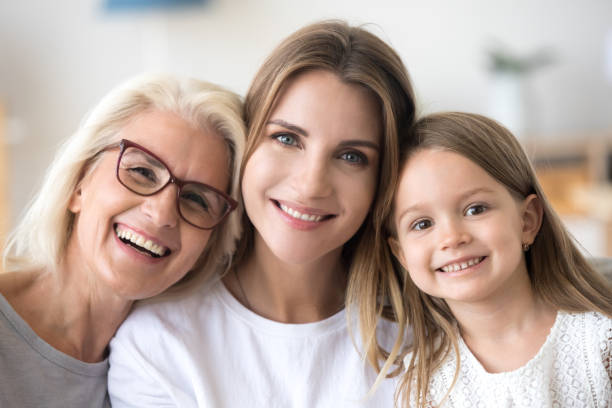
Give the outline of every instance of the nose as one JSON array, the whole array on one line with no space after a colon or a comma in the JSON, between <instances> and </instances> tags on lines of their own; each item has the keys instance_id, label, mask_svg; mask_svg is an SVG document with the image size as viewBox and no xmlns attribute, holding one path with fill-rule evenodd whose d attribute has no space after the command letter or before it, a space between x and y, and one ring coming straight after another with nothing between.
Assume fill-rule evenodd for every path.
<instances>
[{"instance_id":1,"label":"nose","mask_svg":"<svg viewBox=\"0 0 612 408\"><path fill-rule=\"evenodd\" d=\"M160 191L153 195L144 197L144 201L141 207L144 215L154 223L158 227L164 227L171 228L176 227L180 216L177 207L177 186L173 184L169 184Z\"/></svg>"},{"instance_id":2,"label":"nose","mask_svg":"<svg viewBox=\"0 0 612 408\"><path fill-rule=\"evenodd\" d=\"M329 197L333 191L332 178L329 167L325 159L321 157L305 157L302 161L296 163L297 168L296 175L294 179L294 186L301 196L306 199Z\"/></svg>"},{"instance_id":3,"label":"nose","mask_svg":"<svg viewBox=\"0 0 612 408\"><path fill-rule=\"evenodd\" d=\"M464 225L458 220L446 220L441 227L440 230L441 237L440 242L441 249L445 250L458 248L471 242L472 236Z\"/></svg>"}]
</instances>

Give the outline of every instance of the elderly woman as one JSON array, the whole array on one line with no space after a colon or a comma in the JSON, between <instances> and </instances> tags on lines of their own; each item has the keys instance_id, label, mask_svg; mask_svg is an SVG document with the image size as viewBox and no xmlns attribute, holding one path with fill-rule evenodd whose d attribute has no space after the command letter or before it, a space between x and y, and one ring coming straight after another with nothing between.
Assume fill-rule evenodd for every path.
<instances>
[{"instance_id":1,"label":"elderly woman","mask_svg":"<svg viewBox=\"0 0 612 408\"><path fill-rule=\"evenodd\" d=\"M200 81L148 76L132 80L110 93L94 110L84 124L64 145L47 173L43 186L9 240L4 255L4 272L0 277L0 407L100 407L109 405L106 388L108 343L136 301L158 295L172 286L171 291L179 291L208 275L228 267L239 232L239 214L229 214L236 208L237 170L244 147L244 128L239 97L214 85Z\"/></svg>"}]
</instances>

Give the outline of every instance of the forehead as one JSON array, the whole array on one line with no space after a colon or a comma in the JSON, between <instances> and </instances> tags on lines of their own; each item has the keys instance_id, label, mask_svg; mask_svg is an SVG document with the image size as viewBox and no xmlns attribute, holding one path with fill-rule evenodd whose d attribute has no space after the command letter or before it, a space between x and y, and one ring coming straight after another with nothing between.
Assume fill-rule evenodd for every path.
<instances>
[{"instance_id":1,"label":"forehead","mask_svg":"<svg viewBox=\"0 0 612 408\"><path fill-rule=\"evenodd\" d=\"M223 138L215 132L209 129L198 129L175 113L154 110L142 113L133 118L120 132L119 137L130 140L144 147L164 162L175 176L183 179L224 185L228 176L229 153L228 148Z\"/></svg>"},{"instance_id":2,"label":"forehead","mask_svg":"<svg viewBox=\"0 0 612 408\"><path fill-rule=\"evenodd\" d=\"M407 206L414 202L437 201L458 196L465 192L479 188L485 188L495 191L506 191L505 187L478 165L469 159L457 153L449 151L436 149L424 149L416 152L409 157L401 170L396 200L397 206Z\"/></svg>"},{"instance_id":3,"label":"forehead","mask_svg":"<svg viewBox=\"0 0 612 408\"><path fill-rule=\"evenodd\" d=\"M281 119L291 122L312 132L359 135L372 138L379 139L382 128L380 109L378 101L371 91L360 85L344 82L334 72L323 70L314 70L301 73L287 81L281 90L277 101L270 114L270 120Z\"/></svg>"}]
</instances>

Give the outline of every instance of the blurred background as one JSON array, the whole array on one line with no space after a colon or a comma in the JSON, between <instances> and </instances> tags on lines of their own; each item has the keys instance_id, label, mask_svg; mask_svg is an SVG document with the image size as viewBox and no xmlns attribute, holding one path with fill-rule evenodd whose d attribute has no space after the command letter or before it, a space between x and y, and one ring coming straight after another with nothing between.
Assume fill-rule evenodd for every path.
<instances>
[{"instance_id":1,"label":"blurred background","mask_svg":"<svg viewBox=\"0 0 612 408\"><path fill-rule=\"evenodd\" d=\"M144 71L164 71L211 80L243 95L262 61L279 41L302 25L324 18L340 18L366 27L392 45L404 60L415 84L421 114L444 110L460 110L492 115L516 133L532 158L544 187L572 233L592 256L612 256L612 0L447 0L307 1L271 0L67 0L52 2L41 0L0 1L0 240L14 224L38 186L59 144L76 129L83 117L107 91L125 79Z\"/></svg>"}]
</instances>

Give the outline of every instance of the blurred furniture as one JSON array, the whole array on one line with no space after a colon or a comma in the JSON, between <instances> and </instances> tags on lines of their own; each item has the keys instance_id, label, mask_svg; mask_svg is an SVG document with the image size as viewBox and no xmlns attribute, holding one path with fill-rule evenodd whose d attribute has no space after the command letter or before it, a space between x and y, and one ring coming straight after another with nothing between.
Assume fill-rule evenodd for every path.
<instances>
[{"instance_id":1,"label":"blurred furniture","mask_svg":"<svg viewBox=\"0 0 612 408\"><path fill-rule=\"evenodd\" d=\"M532 160L539 180L548 198L571 232L589 254L596 256L612 256L612 130L608 132L562 135L556 138L530 137L533 142L527 143L525 147Z\"/></svg>"}]
</instances>

